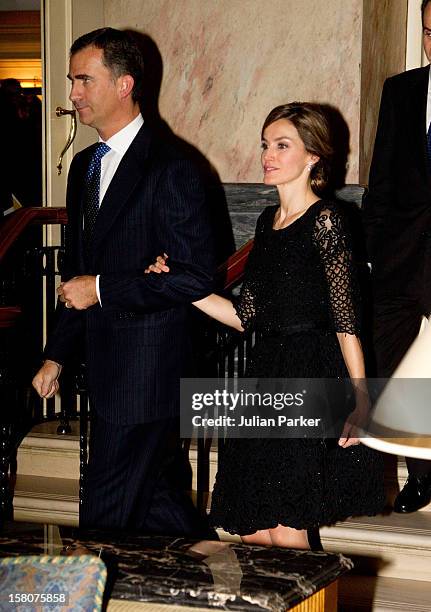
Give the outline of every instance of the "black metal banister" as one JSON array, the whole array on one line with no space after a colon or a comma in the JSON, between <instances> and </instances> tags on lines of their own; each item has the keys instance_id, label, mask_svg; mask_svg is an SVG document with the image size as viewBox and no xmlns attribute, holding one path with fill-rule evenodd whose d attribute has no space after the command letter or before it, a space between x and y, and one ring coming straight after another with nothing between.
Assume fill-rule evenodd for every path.
<instances>
[{"instance_id":1,"label":"black metal banister","mask_svg":"<svg viewBox=\"0 0 431 612\"><path fill-rule=\"evenodd\" d=\"M28 226L36 224L43 225L56 224L67 225L67 210L63 207L29 207L19 209L4 219L0 227L0 264L7 253L17 240L24 232Z\"/></svg>"}]
</instances>

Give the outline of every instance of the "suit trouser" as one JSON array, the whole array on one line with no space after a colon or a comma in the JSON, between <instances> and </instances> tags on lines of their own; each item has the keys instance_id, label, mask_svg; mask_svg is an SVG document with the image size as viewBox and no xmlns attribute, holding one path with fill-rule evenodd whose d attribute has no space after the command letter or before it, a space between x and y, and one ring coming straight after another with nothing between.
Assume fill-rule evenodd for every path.
<instances>
[{"instance_id":1,"label":"suit trouser","mask_svg":"<svg viewBox=\"0 0 431 612\"><path fill-rule=\"evenodd\" d=\"M403 297L397 298L381 297L374 300L373 328L374 348L376 357L377 377L388 378L392 375L418 334L421 325L423 313L417 301ZM431 461L409 458L405 458L409 473L419 476L431 472Z\"/></svg>"},{"instance_id":2,"label":"suit trouser","mask_svg":"<svg viewBox=\"0 0 431 612\"><path fill-rule=\"evenodd\" d=\"M209 538L215 536L198 512L185 492L187 478L186 469L190 467L179 444L177 418L134 425L121 425L109 423L97 415L91 421L89 458L84 486L83 502L80 511L80 527L91 528L107 528L170 535L184 535Z\"/></svg>"}]
</instances>

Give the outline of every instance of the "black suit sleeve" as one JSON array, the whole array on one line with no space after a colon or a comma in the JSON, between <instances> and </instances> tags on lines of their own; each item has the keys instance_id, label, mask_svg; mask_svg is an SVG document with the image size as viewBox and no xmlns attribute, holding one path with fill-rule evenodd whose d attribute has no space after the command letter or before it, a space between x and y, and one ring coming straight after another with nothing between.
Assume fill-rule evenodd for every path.
<instances>
[{"instance_id":1,"label":"black suit sleeve","mask_svg":"<svg viewBox=\"0 0 431 612\"><path fill-rule=\"evenodd\" d=\"M381 101L377 130L369 179L369 191L364 200L364 223L369 257L373 260L378 250L380 232L387 216L390 205L394 200L394 190L395 152L397 144L397 130L392 82L389 78L384 84Z\"/></svg>"},{"instance_id":2,"label":"black suit sleeve","mask_svg":"<svg viewBox=\"0 0 431 612\"><path fill-rule=\"evenodd\" d=\"M56 320L55 329L49 335L43 358L53 360L62 364L70 357L80 351L84 336L84 312L73 309L66 309L63 303L58 300L56 311ZM78 161L80 159L79 154L73 159L69 172L67 189L66 204L68 215L68 222L66 226L65 249L61 272L62 280L67 281L80 273L76 263L79 259L77 251L77 237L79 218L79 212L73 204L78 200L75 195L74 190L79 183L76 176Z\"/></svg>"},{"instance_id":3,"label":"black suit sleeve","mask_svg":"<svg viewBox=\"0 0 431 612\"><path fill-rule=\"evenodd\" d=\"M102 307L145 312L149 312L189 303L207 296L212 291L213 261L213 251L203 188L199 175L194 165L186 160L177 160L170 163L159 179L154 196L153 207L154 226L155 230L154 243L160 246L169 256L170 273L160 274L144 274L143 269L127 273L105 273L100 276L100 290Z\"/></svg>"},{"instance_id":4,"label":"black suit sleeve","mask_svg":"<svg viewBox=\"0 0 431 612\"><path fill-rule=\"evenodd\" d=\"M63 364L74 355L82 353L84 338L84 311L80 311L73 309L66 309L62 303L58 302L56 314L58 318L54 332L50 334L44 352L44 359L50 359L58 363Z\"/></svg>"}]
</instances>

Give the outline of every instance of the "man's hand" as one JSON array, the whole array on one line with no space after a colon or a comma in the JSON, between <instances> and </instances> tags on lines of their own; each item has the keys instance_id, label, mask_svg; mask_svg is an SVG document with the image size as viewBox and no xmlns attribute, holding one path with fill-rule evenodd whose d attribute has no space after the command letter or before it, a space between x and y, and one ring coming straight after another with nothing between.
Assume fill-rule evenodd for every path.
<instances>
[{"instance_id":1,"label":"man's hand","mask_svg":"<svg viewBox=\"0 0 431 612\"><path fill-rule=\"evenodd\" d=\"M32 384L39 396L47 399L53 397L57 392L59 388L58 379L60 375L62 367L60 364L51 360L46 360L43 365L33 379Z\"/></svg>"},{"instance_id":2,"label":"man's hand","mask_svg":"<svg viewBox=\"0 0 431 612\"><path fill-rule=\"evenodd\" d=\"M96 276L85 275L75 277L68 281L60 284L57 290L60 301L64 302L67 308L74 308L78 310L83 310L97 303L98 301L96 289Z\"/></svg>"}]
</instances>

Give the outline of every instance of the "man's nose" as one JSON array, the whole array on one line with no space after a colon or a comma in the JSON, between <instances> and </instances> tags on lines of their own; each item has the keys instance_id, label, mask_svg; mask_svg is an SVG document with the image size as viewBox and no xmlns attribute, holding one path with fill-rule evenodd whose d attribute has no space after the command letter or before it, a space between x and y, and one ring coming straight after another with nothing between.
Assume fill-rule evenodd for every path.
<instances>
[{"instance_id":1,"label":"man's nose","mask_svg":"<svg viewBox=\"0 0 431 612\"><path fill-rule=\"evenodd\" d=\"M73 102L79 99L81 95L80 90L79 84L75 82L72 85L69 96L69 100Z\"/></svg>"}]
</instances>

